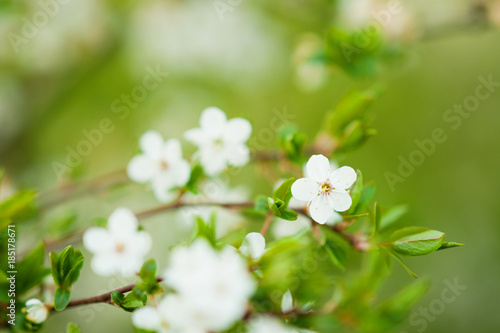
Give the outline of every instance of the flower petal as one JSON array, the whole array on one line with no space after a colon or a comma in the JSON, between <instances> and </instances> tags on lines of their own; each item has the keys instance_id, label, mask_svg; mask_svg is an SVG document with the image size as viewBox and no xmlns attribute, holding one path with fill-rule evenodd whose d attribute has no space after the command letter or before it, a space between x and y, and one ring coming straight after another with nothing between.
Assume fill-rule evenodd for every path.
<instances>
[{"instance_id":1,"label":"flower petal","mask_svg":"<svg viewBox=\"0 0 500 333\"><path fill-rule=\"evenodd\" d=\"M168 171L170 175L170 179L172 180L172 184L176 186L181 186L185 185L188 181L190 177L191 169L190 165L186 160L180 159L175 164L171 165Z\"/></svg>"},{"instance_id":2,"label":"flower petal","mask_svg":"<svg viewBox=\"0 0 500 333\"><path fill-rule=\"evenodd\" d=\"M213 150L205 149L200 149L200 161L206 174L209 176L214 176L225 170L227 167L227 162L225 156L219 153L214 153Z\"/></svg>"},{"instance_id":3,"label":"flower petal","mask_svg":"<svg viewBox=\"0 0 500 333\"><path fill-rule=\"evenodd\" d=\"M170 174L168 173L155 178L152 183L152 188L157 199L159 202L166 203L174 200L176 196L175 192L171 190L176 186L173 182Z\"/></svg>"},{"instance_id":4,"label":"flower petal","mask_svg":"<svg viewBox=\"0 0 500 333\"><path fill-rule=\"evenodd\" d=\"M242 143L248 140L250 136L252 131L252 127L249 121L243 118L233 118L228 121L227 124L224 135L225 139L230 142L240 142Z\"/></svg>"},{"instance_id":5,"label":"flower petal","mask_svg":"<svg viewBox=\"0 0 500 333\"><path fill-rule=\"evenodd\" d=\"M228 164L233 165L231 166L241 167L245 165L249 162L250 158L250 152L247 146L243 144L238 144L240 145L233 145L226 150Z\"/></svg>"},{"instance_id":6,"label":"flower petal","mask_svg":"<svg viewBox=\"0 0 500 333\"><path fill-rule=\"evenodd\" d=\"M264 236L262 234L255 232L247 234L244 240L242 245L240 246L240 250L244 255L248 256L254 260L259 260L262 255L263 255L265 251L266 243Z\"/></svg>"},{"instance_id":7,"label":"flower petal","mask_svg":"<svg viewBox=\"0 0 500 333\"><path fill-rule=\"evenodd\" d=\"M200 122L200 127L205 131L211 134L222 134L225 129L227 121L226 115L223 111L216 107L209 107L202 111Z\"/></svg>"},{"instance_id":8,"label":"flower petal","mask_svg":"<svg viewBox=\"0 0 500 333\"><path fill-rule=\"evenodd\" d=\"M325 224L329 217L333 214L333 210L329 201L325 196L319 196L313 200L311 204L309 211L311 216L313 220L320 224Z\"/></svg>"},{"instance_id":9,"label":"flower petal","mask_svg":"<svg viewBox=\"0 0 500 333\"><path fill-rule=\"evenodd\" d=\"M285 313L291 312L294 308L293 302L293 298L290 290L287 290L283 296L282 298L281 307L282 312Z\"/></svg>"},{"instance_id":10,"label":"flower petal","mask_svg":"<svg viewBox=\"0 0 500 333\"><path fill-rule=\"evenodd\" d=\"M132 314L132 319L133 325L137 328L146 330L150 330L154 331L161 330L161 318L158 310L153 307L149 306L145 306L136 310Z\"/></svg>"},{"instance_id":11,"label":"flower petal","mask_svg":"<svg viewBox=\"0 0 500 333\"><path fill-rule=\"evenodd\" d=\"M333 207L335 211L342 212L347 210L351 207L352 203L352 200L349 194L344 190L334 190L328 195L330 203L333 204Z\"/></svg>"},{"instance_id":12,"label":"flower petal","mask_svg":"<svg viewBox=\"0 0 500 333\"><path fill-rule=\"evenodd\" d=\"M344 166L332 172L330 176L330 180L333 187L337 189L342 189L344 190L350 188L357 179L357 175L353 168L348 166Z\"/></svg>"},{"instance_id":13,"label":"flower petal","mask_svg":"<svg viewBox=\"0 0 500 333\"><path fill-rule=\"evenodd\" d=\"M83 244L87 250L93 253L98 253L111 251L114 243L109 233L106 229L102 228L94 227L90 227L83 235Z\"/></svg>"},{"instance_id":14,"label":"flower petal","mask_svg":"<svg viewBox=\"0 0 500 333\"><path fill-rule=\"evenodd\" d=\"M108 219L108 229L113 236L120 239L127 238L132 234L136 232L138 227L138 221L135 215L128 208L120 207L113 212Z\"/></svg>"},{"instance_id":15,"label":"flower petal","mask_svg":"<svg viewBox=\"0 0 500 333\"><path fill-rule=\"evenodd\" d=\"M188 141L197 146L199 146L206 142L208 138L207 137L203 129L199 128L195 128L185 131L184 133L184 138Z\"/></svg>"},{"instance_id":16,"label":"flower petal","mask_svg":"<svg viewBox=\"0 0 500 333\"><path fill-rule=\"evenodd\" d=\"M91 262L91 267L94 272L98 275L105 276L109 276L113 275L116 271L115 267L115 263L114 256L112 255L98 255L94 256Z\"/></svg>"},{"instance_id":17,"label":"flower petal","mask_svg":"<svg viewBox=\"0 0 500 333\"><path fill-rule=\"evenodd\" d=\"M301 201L311 201L314 197L318 195L318 184L310 178L301 178L297 180L292 184L291 190L293 197Z\"/></svg>"},{"instance_id":18,"label":"flower petal","mask_svg":"<svg viewBox=\"0 0 500 333\"><path fill-rule=\"evenodd\" d=\"M145 183L151 180L158 171L158 167L156 162L149 157L144 154L142 154L134 157L129 163L127 167L127 173L130 179L138 183Z\"/></svg>"},{"instance_id":19,"label":"flower petal","mask_svg":"<svg viewBox=\"0 0 500 333\"><path fill-rule=\"evenodd\" d=\"M141 136L139 144L143 152L147 155L153 158L157 158L160 156L164 141L162 136L159 132L155 131L149 131Z\"/></svg>"},{"instance_id":20,"label":"flower petal","mask_svg":"<svg viewBox=\"0 0 500 333\"><path fill-rule=\"evenodd\" d=\"M326 221L326 225L333 226L337 224L343 220L343 216L338 213L334 211L331 217Z\"/></svg>"},{"instance_id":21,"label":"flower petal","mask_svg":"<svg viewBox=\"0 0 500 333\"><path fill-rule=\"evenodd\" d=\"M181 144L179 140L175 138L173 138L168 140L164 143L162 153L163 158L167 161L176 161L180 159L182 159L182 151Z\"/></svg>"},{"instance_id":22,"label":"flower petal","mask_svg":"<svg viewBox=\"0 0 500 333\"><path fill-rule=\"evenodd\" d=\"M308 177L318 182L322 182L328 178L330 171L330 164L328 158L322 155L312 155L307 163L307 169Z\"/></svg>"}]
</instances>

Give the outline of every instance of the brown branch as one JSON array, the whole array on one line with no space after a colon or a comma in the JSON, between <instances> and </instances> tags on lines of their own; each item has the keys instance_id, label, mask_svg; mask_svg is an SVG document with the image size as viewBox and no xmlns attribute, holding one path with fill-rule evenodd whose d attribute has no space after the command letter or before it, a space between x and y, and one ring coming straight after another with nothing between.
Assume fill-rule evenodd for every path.
<instances>
[{"instance_id":1,"label":"brown branch","mask_svg":"<svg viewBox=\"0 0 500 333\"><path fill-rule=\"evenodd\" d=\"M263 236L265 236L274 216L270 210L267 215L263 225L260 231L260 234Z\"/></svg>"},{"instance_id":2,"label":"brown branch","mask_svg":"<svg viewBox=\"0 0 500 333\"><path fill-rule=\"evenodd\" d=\"M103 294L91 297L74 300L69 302L66 308L90 304L101 303L105 303L112 304L111 297L112 293L116 291L122 293L130 292L137 284L130 284L114 290L107 292ZM163 281L162 277L158 277L155 281L159 282ZM55 311L52 305L47 305L51 311Z\"/></svg>"}]
</instances>

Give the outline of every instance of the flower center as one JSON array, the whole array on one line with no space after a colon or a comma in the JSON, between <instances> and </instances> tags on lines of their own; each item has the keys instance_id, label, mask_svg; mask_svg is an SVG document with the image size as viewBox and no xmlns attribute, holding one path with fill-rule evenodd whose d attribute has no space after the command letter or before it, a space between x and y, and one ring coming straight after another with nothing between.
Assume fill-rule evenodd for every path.
<instances>
[{"instance_id":1,"label":"flower center","mask_svg":"<svg viewBox=\"0 0 500 333\"><path fill-rule=\"evenodd\" d=\"M164 171L168 170L169 166L167 162L163 160L162 160L159 162L160 168L163 172Z\"/></svg>"},{"instance_id":2,"label":"flower center","mask_svg":"<svg viewBox=\"0 0 500 333\"><path fill-rule=\"evenodd\" d=\"M319 189L320 194L325 195L329 193L334 189L330 182L328 181L324 181L326 182L321 183Z\"/></svg>"},{"instance_id":3,"label":"flower center","mask_svg":"<svg viewBox=\"0 0 500 333\"><path fill-rule=\"evenodd\" d=\"M118 243L116 246L116 251L120 253L124 251L125 249L125 245L122 243Z\"/></svg>"},{"instance_id":4,"label":"flower center","mask_svg":"<svg viewBox=\"0 0 500 333\"><path fill-rule=\"evenodd\" d=\"M222 149L224 145L224 143L222 139L223 138L218 138L214 140L214 142L215 150L218 151Z\"/></svg>"}]
</instances>

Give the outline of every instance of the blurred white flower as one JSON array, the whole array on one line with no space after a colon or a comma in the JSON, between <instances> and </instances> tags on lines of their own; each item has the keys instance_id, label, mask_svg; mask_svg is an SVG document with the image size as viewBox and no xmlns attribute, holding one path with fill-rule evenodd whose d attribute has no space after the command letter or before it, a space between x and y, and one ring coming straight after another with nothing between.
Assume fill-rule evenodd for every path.
<instances>
[{"instance_id":1,"label":"blurred white flower","mask_svg":"<svg viewBox=\"0 0 500 333\"><path fill-rule=\"evenodd\" d=\"M215 250L203 239L198 239L191 246L178 248L172 254L170 264L164 275L165 283L174 289L177 293L176 297L165 298L166 308L177 310L175 315L171 314L172 311L159 311L164 315L167 322L174 327L195 329L201 332L212 331L219 331L227 329L245 314L249 297L254 293L256 285L243 258L238 254L234 248L227 246L219 252Z\"/></svg>"},{"instance_id":2,"label":"blurred white flower","mask_svg":"<svg viewBox=\"0 0 500 333\"><path fill-rule=\"evenodd\" d=\"M164 141L162 135L155 131L147 131L140 139L139 143L143 153L134 157L130 162L127 168L127 173L132 180L139 183L151 183L155 195L160 202L167 202L175 199L175 193L171 190L184 185L188 182L190 175L190 165L182 156L182 149L180 143L177 139L171 139Z\"/></svg>"},{"instance_id":3,"label":"blurred white flower","mask_svg":"<svg viewBox=\"0 0 500 333\"><path fill-rule=\"evenodd\" d=\"M256 261L260 259L265 252L266 242L264 237L261 233L253 232L248 234L247 234L242 244L239 249L241 253L250 258Z\"/></svg>"},{"instance_id":4,"label":"blurred white flower","mask_svg":"<svg viewBox=\"0 0 500 333\"><path fill-rule=\"evenodd\" d=\"M107 228L93 227L89 228L83 235L83 242L85 247L95 255L90 263L93 270L97 275L108 276L118 273L124 276L131 276L139 271L145 259L146 254L151 250L152 242L150 235L144 231L138 231L138 220L128 208L117 208L111 215L108 220L108 224Z\"/></svg>"},{"instance_id":5,"label":"blurred white flower","mask_svg":"<svg viewBox=\"0 0 500 333\"><path fill-rule=\"evenodd\" d=\"M302 178L295 181L291 188L293 196L299 200L303 201L307 201L310 206L309 211L313 220L321 224L325 224L328 219L333 215L334 210L342 212L350 208L352 204L352 200L349 194L346 190L351 187L356 180L357 176L355 171L350 167L345 166L333 171L330 168L329 160L324 155L313 155L307 163L307 169L308 173L307 178Z\"/></svg>"},{"instance_id":6,"label":"blurred white flower","mask_svg":"<svg viewBox=\"0 0 500 333\"><path fill-rule=\"evenodd\" d=\"M248 120L241 118L235 118L228 120L225 113L221 110L215 107L209 107L202 112L200 120L200 127L189 130L185 132L185 138L199 148L200 161L206 174L213 176L218 174L223 171L229 166L241 167L248 163L250 156L250 152L245 143L250 137L252 130L252 126Z\"/></svg>"},{"instance_id":7,"label":"blurred white flower","mask_svg":"<svg viewBox=\"0 0 500 333\"><path fill-rule=\"evenodd\" d=\"M169 332L165 330L162 330L163 324L161 316L159 312L156 308L149 306L145 306L134 311L132 315L132 319L133 325L137 328L145 330L149 330L159 332Z\"/></svg>"},{"instance_id":8,"label":"blurred white flower","mask_svg":"<svg viewBox=\"0 0 500 333\"><path fill-rule=\"evenodd\" d=\"M293 298L290 290L287 290L283 296L282 298L281 307L282 313L288 313L292 311L294 309Z\"/></svg>"},{"instance_id":9,"label":"blurred white flower","mask_svg":"<svg viewBox=\"0 0 500 333\"><path fill-rule=\"evenodd\" d=\"M211 203L239 203L247 201L249 197L248 188L243 186L229 187L226 179L220 178L210 178L199 185L199 194L195 195L191 193L186 193L181 200L185 203L191 203L199 205L184 207L178 210L185 227L190 228L193 226L196 217L200 217L205 221L210 221L213 214L216 214L216 237L220 238L235 230L240 229L245 219L237 212L233 210L221 208L220 206L208 205L202 205L202 203L210 202Z\"/></svg>"},{"instance_id":10,"label":"blurred white flower","mask_svg":"<svg viewBox=\"0 0 500 333\"><path fill-rule=\"evenodd\" d=\"M43 323L47 318L48 316L48 310L43 303L39 300L35 298L34 298L27 300L25 304L26 318L30 321L37 324Z\"/></svg>"},{"instance_id":11,"label":"blurred white flower","mask_svg":"<svg viewBox=\"0 0 500 333\"><path fill-rule=\"evenodd\" d=\"M296 333L300 332L296 329L291 327L287 327L285 324L278 320L278 319L266 316L261 316L251 320L248 325L248 333Z\"/></svg>"}]
</instances>

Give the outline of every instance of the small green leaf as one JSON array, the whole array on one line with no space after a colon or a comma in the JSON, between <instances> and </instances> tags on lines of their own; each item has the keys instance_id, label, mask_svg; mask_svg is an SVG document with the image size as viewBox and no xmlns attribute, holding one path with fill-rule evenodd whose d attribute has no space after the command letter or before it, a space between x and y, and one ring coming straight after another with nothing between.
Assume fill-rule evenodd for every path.
<instances>
[{"instance_id":1,"label":"small green leaf","mask_svg":"<svg viewBox=\"0 0 500 333\"><path fill-rule=\"evenodd\" d=\"M281 212L276 202L270 197L268 197L268 207L272 212L275 216L279 217L281 216Z\"/></svg>"},{"instance_id":2,"label":"small green leaf","mask_svg":"<svg viewBox=\"0 0 500 333\"><path fill-rule=\"evenodd\" d=\"M286 180L285 180L276 190L273 195L274 202L275 201L280 200L284 202L284 208L288 207L288 204L292 196L291 189L292 184L295 182L295 178L290 178Z\"/></svg>"},{"instance_id":3,"label":"small green leaf","mask_svg":"<svg viewBox=\"0 0 500 333\"><path fill-rule=\"evenodd\" d=\"M69 303L71 295L71 291L66 289L57 288L55 292L54 301L54 306L57 311L61 311L65 309Z\"/></svg>"},{"instance_id":4,"label":"small green leaf","mask_svg":"<svg viewBox=\"0 0 500 333\"><path fill-rule=\"evenodd\" d=\"M376 188L375 184L368 184L363 187L358 205L357 204L356 210L354 214L358 214L362 213L364 209L368 206L369 202L373 199L375 192Z\"/></svg>"},{"instance_id":5,"label":"small green leaf","mask_svg":"<svg viewBox=\"0 0 500 333\"><path fill-rule=\"evenodd\" d=\"M61 279L60 281L60 276L58 267L59 257L57 253L55 252L50 252L49 258L50 256L51 269L51 273L53 278L54 284L58 287L60 287L62 283Z\"/></svg>"},{"instance_id":6,"label":"small green leaf","mask_svg":"<svg viewBox=\"0 0 500 333\"><path fill-rule=\"evenodd\" d=\"M34 200L36 196L36 191L26 190L28 191L22 191L15 194L6 200L0 203L0 219L10 219L14 218L27 216L31 214L34 209L35 205Z\"/></svg>"},{"instance_id":7,"label":"small green leaf","mask_svg":"<svg viewBox=\"0 0 500 333\"><path fill-rule=\"evenodd\" d=\"M143 281L147 283L151 283L156 282L156 275L157 265L155 260L154 259L150 259L145 262L144 263L140 271L139 276L142 280Z\"/></svg>"},{"instance_id":8,"label":"small green leaf","mask_svg":"<svg viewBox=\"0 0 500 333\"><path fill-rule=\"evenodd\" d=\"M417 256L429 254L439 249L444 242L445 238L445 234L439 231L415 227L409 227L397 231L389 238L392 240L391 245L392 249L399 254L411 256Z\"/></svg>"},{"instance_id":9,"label":"small green leaf","mask_svg":"<svg viewBox=\"0 0 500 333\"><path fill-rule=\"evenodd\" d=\"M342 247L340 245L333 241L327 238L324 245L323 246L330 258L334 265L341 269L341 270L345 270L345 266L346 254Z\"/></svg>"},{"instance_id":10,"label":"small green leaf","mask_svg":"<svg viewBox=\"0 0 500 333\"><path fill-rule=\"evenodd\" d=\"M134 288L136 290L133 290L125 296L121 304L120 303L120 307L126 311L131 312L140 307L143 307L147 302L147 294L139 290Z\"/></svg>"},{"instance_id":11,"label":"small green leaf","mask_svg":"<svg viewBox=\"0 0 500 333\"><path fill-rule=\"evenodd\" d=\"M462 243L452 242L445 242L437 249L440 250L446 249L450 248L463 246L463 244Z\"/></svg>"},{"instance_id":12,"label":"small green leaf","mask_svg":"<svg viewBox=\"0 0 500 333\"><path fill-rule=\"evenodd\" d=\"M198 163L196 163L196 164L192 166L191 171L190 177L186 185L185 186L186 189L196 194L198 193L197 186L199 182L202 178L204 173L203 170L202 166Z\"/></svg>"},{"instance_id":13,"label":"small green leaf","mask_svg":"<svg viewBox=\"0 0 500 333\"><path fill-rule=\"evenodd\" d=\"M285 220L292 221L297 220L298 216L298 214L297 212L293 210L286 209L282 211L281 210L281 214L280 218Z\"/></svg>"},{"instance_id":14,"label":"small green leaf","mask_svg":"<svg viewBox=\"0 0 500 333\"><path fill-rule=\"evenodd\" d=\"M36 247L20 261L17 267L18 274L16 284L17 292L20 296L27 292L32 288L37 285L50 273L50 269L44 267L45 245L42 243Z\"/></svg>"},{"instance_id":15,"label":"small green leaf","mask_svg":"<svg viewBox=\"0 0 500 333\"><path fill-rule=\"evenodd\" d=\"M397 221L404 215L406 214L408 210L408 206L406 205L397 205L399 206L395 206L388 209L384 209L384 213L383 213L380 226L380 230L382 230L388 227Z\"/></svg>"},{"instance_id":16,"label":"small green leaf","mask_svg":"<svg viewBox=\"0 0 500 333\"><path fill-rule=\"evenodd\" d=\"M67 327L67 333L81 333L80 328L75 324L71 322L70 322Z\"/></svg>"},{"instance_id":17,"label":"small green leaf","mask_svg":"<svg viewBox=\"0 0 500 333\"><path fill-rule=\"evenodd\" d=\"M112 300L114 304L121 307L121 303L122 304L125 297L125 295L117 291L113 291L111 294L111 300Z\"/></svg>"},{"instance_id":18,"label":"small green leaf","mask_svg":"<svg viewBox=\"0 0 500 333\"><path fill-rule=\"evenodd\" d=\"M388 253L401 264L410 275L411 276L414 278L418 278L418 277L414 272L410 270L406 264L404 262L397 254L390 250L387 250Z\"/></svg>"},{"instance_id":19,"label":"small green leaf","mask_svg":"<svg viewBox=\"0 0 500 333\"><path fill-rule=\"evenodd\" d=\"M374 210L374 227L372 235L372 237L380 230L380 226L381 220L382 215L380 206L377 201L376 203L375 201Z\"/></svg>"}]
</instances>

